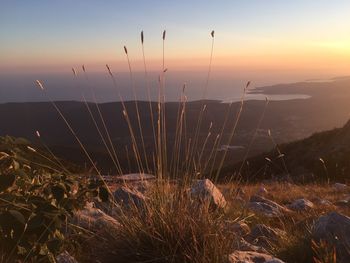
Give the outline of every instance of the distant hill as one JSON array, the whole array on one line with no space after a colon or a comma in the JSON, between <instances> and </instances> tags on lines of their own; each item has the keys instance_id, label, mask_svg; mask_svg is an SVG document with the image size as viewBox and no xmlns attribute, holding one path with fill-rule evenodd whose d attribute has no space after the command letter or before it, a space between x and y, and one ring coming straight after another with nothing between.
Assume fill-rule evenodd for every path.
<instances>
[{"instance_id":1,"label":"distant hill","mask_svg":"<svg viewBox=\"0 0 350 263\"><path fill-rule=\"evenodd\" d=\"M308 138L290 143L279 145L273 150L248 159L244 164L242 171L243 180L258 180L272 178L285 180L288 173L294 181L304 182L317 181L341 181L346 182L350 180L350 120L343 127L323 132L316 133ZM242 162L233 166L229 166L225 167L224 172L227 176L230 172L237 172L242 166Z\"/></svg>"},{"instance_id":2,"label":"distant hill","mask_svg":"<svg viewBox=\"0 0 350 263\"><path fill-rule=\"evenodd\" d=\"M347 77L325 82L305 82L258 88L251 92L260 92L268 94L303 94L310 95L311 99L300 99L280 101L270 101L263 120L255 136L255 132L265 106L265 101L251 100L245 103L241 118L234 137L230 144L229 150L226 162L227 166L240 161L247 152L247 148L254 137L249 157L272 149L273 145L266 132L270 128L277 143L285 143L304 138L316 132L341 126L349 118L350 108L350 81ZM57 154L67 159L80 164L86 163L86 159L75 139L70 132L50 102L33 102L31 103L10 103L0 104L0 136L10 135L17 137L25 137L39 146L44 142ZM228 121L221 144L218 149L228 144L227 138L234 122L239 103L228 104L218 101L208 100L204 102L194 101L186 103L186 115L187 139L193 137L196 127L201 105L206 104L206 109L200 129L200 146L204 141L211 123L213 123L211 138L215 138L220 131L227 114ZM76 101L61 101L56 103L99 166L104 168L108 172L114 173L114 167L95 127L85 103ZM126 153L126 146L130 151L130 133L122 112L122 104L118 102L98 104L116 150L124 166L128 167L128 157ZM144 101L139 101L140 116L147 153L151 155L154 150L154 146L149 103ZM169 149L171 149L175 132L179 103L170 101L166 106L167 134ZM129 101L125 103L138 141L140 142L134 101ZM100 128L103 126L95 103L87 103ZM209 154L212 146L210 139L203 155ZM156 118L157 103L153 102L151 106ZM36 129L42 134L40 142L35 134ZM102 128L102 135L106 135Z\"/></svg>"}]
</instances>

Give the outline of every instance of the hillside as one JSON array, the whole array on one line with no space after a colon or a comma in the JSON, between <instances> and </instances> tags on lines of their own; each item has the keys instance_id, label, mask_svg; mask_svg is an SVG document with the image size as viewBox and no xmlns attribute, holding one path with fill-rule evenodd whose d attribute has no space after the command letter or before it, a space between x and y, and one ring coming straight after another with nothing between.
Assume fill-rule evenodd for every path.
<instances>
[{"instance_id":1,"label":"hillside","mask_svg":"<svg viewBox=\"0 0 350 263\"><path fill-rule=\"evenodd\" d=\"M47 152L36 150L26 139L10 137L0 137L0 234L1 262L29 262L78 263L99 262L103 263L116 262L170 262L182 262L209 263L268 262L290 263L305 262L346 262L349 257L348 242L350 234L349 228L343 228L350 225L349 210L349 186L340 184L330 185L314 184L297 185L289 183L270 182L263 184L223 184L215 186L210 180L190 177L184 185L182 180L137 180L137 175L132 175L133 180L126 180L118 185L104 184L91 174L72 174ZM339 137L328 140L328 147L348 138L348 126L346 132L338 132L344 129L335 130ZM322 136L322 140L334 136L333 131ZM323 150L328 151L326 143Z\"/></svg>"},{"instance_id":2,"label":"hillside","mask_svg":"<svg viewBox=\"0 0 350 263\"><path fill-rule=\"evenodd\" d=\"M308 138L290 143L278 145L271 151L248 159L244 165L242 171L243 178L247 179L262 179L267 178L286 179L286 175L289 174L293 180L299 181L332 180L349 181L350 163L350 120L343 127L323 132L319 132L314 134ZM225 168L225 172L229 173L230 170L239 171L241 164Z\"/></svg>"},{"instance_id":3,"label":"hillside","mask_svg":"<svg viewBox=\"0 0 350 263\"><path fill-rule=\"evenodd\" d=\"M231 165L243 159L251 145L247 156L253 156L269 150L273 148L273 144L267 134L267 130L271 130L275 141L280 144L302 139L320 131L327 130L341 126L349 117L350 108L348 91L350 84L350 78L338 78L324 82L304 82L263 87L250 90L251 93L267 94L272 96L280 94L302 94L309 95L310 99L279 100L270 101L263 116L266 101L250 100L245 102L240 120L232 141L228 143L228 138L233 125L240 102L231 104L213 100L187 102L185 115L187 145L194 136L201 106L205 103L206 107L199 132L199 145L203 144L212 124L210 137L203 152L204 156L209 155L213 147L214 138L220 133L226 117L228 121L223 132L222 140L216 149L221 149L227 145L238 146L229 148L225 164ZM134 171L133 156L128 156L128 152L132 148L129 129L123 114L123 104L119 102L97 104L74 101L60 101L56 103L101 170L110 173L115 173L115 167L112 162L90 115L89 110L100 128L103 138L107 137L98 110L100 111L122 165L126 171ZM27 138L40 148L45 144L58 155L84 166L88 161L73 136L53 106L50 102L28 102L26 103L10 103L0 104L0 136L10 135ZM145 143L145 149L149 156L150 161L155 150L152 125L156 128L157 102L152 102L151 106L154 116L154 123L151 122L150 102L138 101L142 133ZM170 102L165 104L168 148L170 153L174 143L180 102ZM141 144L134 101L126 101L125 106L129 115L136 139ZM40 141L36 136L37 129L41 135Z\"/></svg>"}]
</instances>

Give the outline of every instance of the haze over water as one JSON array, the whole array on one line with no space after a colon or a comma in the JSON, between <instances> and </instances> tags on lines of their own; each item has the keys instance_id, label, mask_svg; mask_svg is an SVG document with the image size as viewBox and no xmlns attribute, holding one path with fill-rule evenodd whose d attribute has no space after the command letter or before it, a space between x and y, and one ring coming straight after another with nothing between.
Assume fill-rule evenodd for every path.
<instances>
[{"instance_id":1,"label":"haze over water","mask_svg":"<svg viewBox=\"0 0 350 263\"><path fill-rule=\"evenodd\" d=\"M81 101L85 97L88 101L105 102L120 101L119 91L123 100L135 100L132 90L132 84L129 73L117 73L116 77L118 88L114 88L112 80L106 72L102 73L93 73L87 75L88 81L82 72L75 78L71 72L67 69L67 73L53 74L55 73L37 74L0 74L0 103L11 102L27 102L44 101L48 99L38 88L35 83L35 79L41 79L45 86L48 94L54 100L74 100ZM174 72L168 71L166 77L165 93L166 101L179 101L180 96L184 85L186 86L185 93L189 101L204 99L222 100L227 102L240 100L247 81L251 81L250 91L257 87L278 84L286 82L297 82L306 80L306 76L299 76L271 75L253 75L241 77L232 73L213 72L209 82L207 96L203 97L203 94L205 86L206 72ZM148 100L148 95L145 75L141 71L134 74L136 95L136 99L141 100ZM159 74L152 72L148 77L151 99L155 102L157 99L159 86L158 79ZM290 94L281 96L267 95L271 99L283 99L306 98L301 94ZM265 99L265 94L248 94L246 99Z\"/></svg>"}]
</instances>

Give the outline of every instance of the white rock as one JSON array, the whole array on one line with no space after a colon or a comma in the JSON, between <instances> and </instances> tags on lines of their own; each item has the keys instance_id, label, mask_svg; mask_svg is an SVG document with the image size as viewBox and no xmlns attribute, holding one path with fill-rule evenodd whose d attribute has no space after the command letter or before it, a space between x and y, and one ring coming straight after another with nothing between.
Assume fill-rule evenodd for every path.
<instances>
[{"instance_id":1,"label":"white rock","mask_svg":"<svg viewBox=\"0 0 350 263\"><path fill-rule=\"evenodd\" d=\"M306 199L298 199L293 202L293 203L288 206L289 208L295 211L305 211L313 208L314 206L314 204L310 201Z\"/></svg>"},{"instance_id":2,"label":"white rock","mask_svg":"<svg viewBox=\"0 0 350 263\"><path fill-rule=\"evenodd\" d=\"M141 192L134 190L124 186L119 188L114 192L114 198L116 203L124 207L128 207L135 206L138 208L142 208L145 204L146 198Z\"/></svg>"},{"instance_id":3,"label":"white rock","mask_svg":"<svg viewBox=\"0 0 350 263\"><path fill-rule=\"evenodd\" d=\"M245 239L241 238L238 242L238 251L251 251L263 253L268 253L265 248L258 246L252 244L246 241Z\"/></svg>"},{"instance_id":4,"label":"white rock","mask_svg":"<svg viewBox=\"0 0 350 263\"><path fill-rule=\"evenodd\" d=\"M70 255L67 251L65 251L63 252L56 257L56 259L57 263L78 263L75 258Z\"/></svg>"},{"instance_id":5,"label":"white rock","mask_svg":"<svg viewBox=\"0 0 350 263\"><path fill-rule=\"evenodd\" d=\"M345 263L349 262L350 254L349 246L350 242L350 218L344 215L340 214L336 212L332 212L328 214L320 217L315 223L313 227L312 236L315 241L324 240L329 244L335 246L336 250L337 262L340 263Z\"/></svg>"},{"instance_id":6,"label":"white rock","mask_svg":"<svg viewBox=\"0 0 350 263\"><path fill-rule=\"evenodd\" d=\"M284 262L279 259L273 257L273 256L266 254L257 252L249 251L235 251L235 252L229 255L229 263L282 263Z\"/></svg>"},{"instance_id":7,"label":"white rock","mask_svg":"<svg viewBox=\"0 0 350 263\"><path fill-rule=\"evenodd\" d=\"M255 195L250 198L249 204L248 202L247 206L248 208L253 211L257 213L260 213L266 216L271 217L276 217L283 216L285 212L286 213L291 211L290 210L270 200L257 195Z\"/></svg>"},{"instance_id":8,"label":"white rock","mask_svg":"<svg viewBox=\"0 0 350 263\"><path fill-rule=\"evenodd\" d=\"M337 191L343 191L347 189L349 187L345 184L339 183L335 183L333 186L333 188Z\"/></svg>"},{"instance_id":9,"label":"white rock","mask_svg":"<svg viewBox=\"0 0 350 263\"><path fill-rule=\"evenodd\" d=\"M266 249L271 249L273 244L278 244L286 235L286 233L282 230L269 227L263 224L257 224L257 225L253 227L250 233L246 238L247 241L254 245L262 247Z\"/></svg>"},{"instance_id":10,"label":"white rock","mask_svg":"<svg viewBox=\"0 0 350 263\"><path fill-rule=\"evenodd\" d=\"M227 204L227 203L224 197L218 188L208 179L203 179L205 180L199 180L192 186L191 191L191 196L215 208L225 208Z\"/></svg>"},{"instance_id":11,"label":"white rock","mask_svg":"<svg viewBox=\"0 0 350 263\"><path fill-rule=\"evenodd\" d=\"M119 229L120 225L117 220L103 212L102 210L95 208L91 207L87 207L87 208L77 212L74 217L73 220L74 220L76 224L83 228L88 229L92 231L98 231L103 230L110 231L114 231Z\"/></svg>"}]
</instances>

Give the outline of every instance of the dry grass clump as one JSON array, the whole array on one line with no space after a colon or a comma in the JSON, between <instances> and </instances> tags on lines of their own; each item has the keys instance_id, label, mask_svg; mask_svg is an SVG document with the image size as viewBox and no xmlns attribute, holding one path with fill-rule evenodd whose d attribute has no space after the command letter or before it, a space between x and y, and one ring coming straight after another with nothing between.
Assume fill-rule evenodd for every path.
<instances>
[{"instance_id":1,"label":"dry grass clump","mask_svg":"<svg viewBox=\"0 0 350 263\"><path fill-rule=\"evenodd\" d=\"M232 252L237 242L237 236L227 231L225 227L225 215L224 211L210 209L208 205L198 203L190 197L184 186L171 186L167 183L157 187L150 196L143 207L134 207L128 210L125 210L116 218L121 224L120 232L109 241L109 250L114 251L115 257L109 256L101 261L104 262L145 262L225 262L228 254Z\"/></svg>"}]
</instances>

